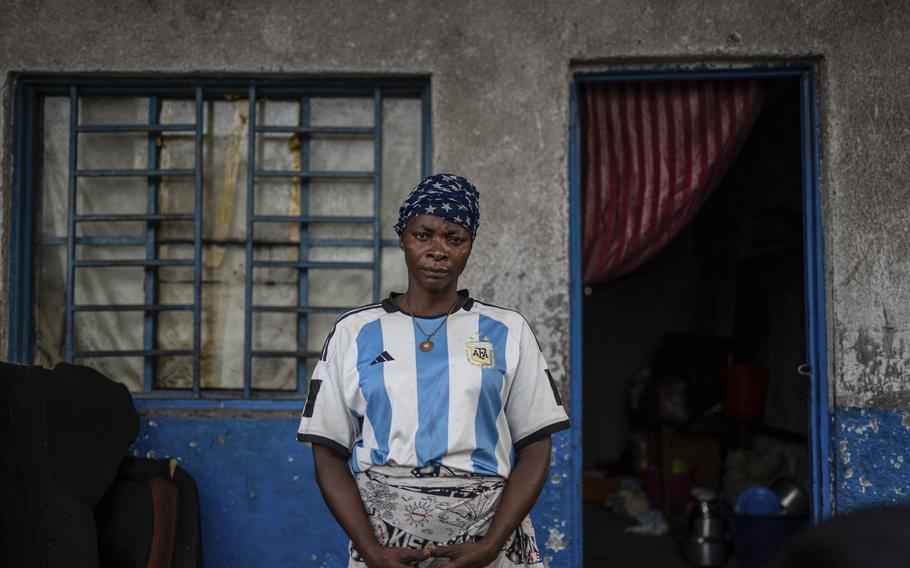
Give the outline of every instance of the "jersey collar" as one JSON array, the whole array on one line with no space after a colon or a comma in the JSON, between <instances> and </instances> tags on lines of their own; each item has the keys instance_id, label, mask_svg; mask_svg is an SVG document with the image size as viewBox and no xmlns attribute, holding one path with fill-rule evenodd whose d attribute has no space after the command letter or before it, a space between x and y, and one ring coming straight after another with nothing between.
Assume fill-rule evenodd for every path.
<instances>
[{"instance_id":1,"label":"jersey collar","mask_svg":"<svg viewBox=\"0 0 910 568\"><path fill-rule=\"evenodd\" d=\"M403 294L401 293L392 291L388 297L382 300L381 304L384 310L388 313L401 312L410 315L403 311L393 299ZM467 311L470 311L474 302L473 298L470 297L468 289L464 289L457 291L458 295L466 299L460 309ZM446 314L439 314L439 316L426 316L429 317L440 317Z\"/></svg>"}]
</instances>

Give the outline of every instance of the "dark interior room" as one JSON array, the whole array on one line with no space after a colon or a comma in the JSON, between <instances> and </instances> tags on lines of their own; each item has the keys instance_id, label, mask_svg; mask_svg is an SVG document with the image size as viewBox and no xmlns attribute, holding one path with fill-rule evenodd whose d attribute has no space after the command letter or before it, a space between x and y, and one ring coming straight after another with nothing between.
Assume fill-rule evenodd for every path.
<instances>
[{"instance_id":1,"label":"dark interior room","mask_svg":"<svg viewBox=\"0 0 910 568\"><path fill-rule=\"evenodd\" d=\"M793 531L808 522L809 456L807 447L808 381L798 370L806 359L799 83L780 78L768 84L764 105L746 140L703 207L666 247L638 268L609 281L586 286L583 311L584 477L585 565L616 566L756 565ZM755 488L788 490L802 500L776 517L766 516L755 503Z\"/></svg>"}]
</instances>

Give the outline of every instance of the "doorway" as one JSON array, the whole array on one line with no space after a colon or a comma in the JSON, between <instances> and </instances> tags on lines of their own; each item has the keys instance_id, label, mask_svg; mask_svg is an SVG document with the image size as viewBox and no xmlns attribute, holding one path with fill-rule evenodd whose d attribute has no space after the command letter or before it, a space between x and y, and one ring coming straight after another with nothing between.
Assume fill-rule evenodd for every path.
<instances>
[{"instance_id":1,"label":"doorway","mask_svg":"<svg viewBox=\"0 0 910 568\"><path fill-rule=\"evenodd\" d=\"M585 564L683 566L696 496L711 493L732 517L744 490L785 480L800 488L807 497L806 519L820 520L829 513L827 395L821 237L818 195L814 66L709 71L647 71L577 75L573 91L573 121L571 182L573 286L573 401L584 401L582 466ZM631 271L601 283L582 283L583 166L586 159L580 132L586 114L578 99L589 85L613 81L717 80L759 78L767 85L766 99L750 133L709 197L687 225L652 258ZM725 552L730 559L734 536L729 524L725 530ZM747 551L740 533L739 563L748 566Z\"/></svg>"}]
</instances>

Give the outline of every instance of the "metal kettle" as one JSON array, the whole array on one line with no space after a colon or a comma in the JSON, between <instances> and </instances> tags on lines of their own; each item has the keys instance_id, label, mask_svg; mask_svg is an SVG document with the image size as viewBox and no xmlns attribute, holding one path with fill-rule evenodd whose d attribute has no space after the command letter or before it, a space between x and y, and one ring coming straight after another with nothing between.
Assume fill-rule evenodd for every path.
<instances>
[{"instance_id":1,"label":"metal kettle","mask_svg":"<svg viewBox=\"0 0 910 568\"><path fill-rule=\"evenodd\" d=\"M684 543L684 553L687 561L694 565L710 567L724 565L729 555L729 547L727 537L727 524L722 512L722 502L715 500L703 500L697 502L690 520L689 534Z\"/></svg>"}]
</instances>

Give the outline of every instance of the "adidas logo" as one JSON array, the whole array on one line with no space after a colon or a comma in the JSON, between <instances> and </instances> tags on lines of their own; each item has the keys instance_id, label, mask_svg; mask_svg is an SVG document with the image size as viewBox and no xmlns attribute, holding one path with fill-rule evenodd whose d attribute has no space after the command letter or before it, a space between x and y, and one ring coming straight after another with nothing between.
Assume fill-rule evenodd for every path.
<instances>
[{"instance_id":1,"label":"adidas logo","mask_svg":"<svg viewBox=\"0 0 910 568\"><path fill-rule=\"evenodd\" d=\"M376 364L385 363L383 362L393 361L394 359L387 351L383 351L380 355L375 358L370 364L371 366Z\"/></svg>"}]
</instances>

